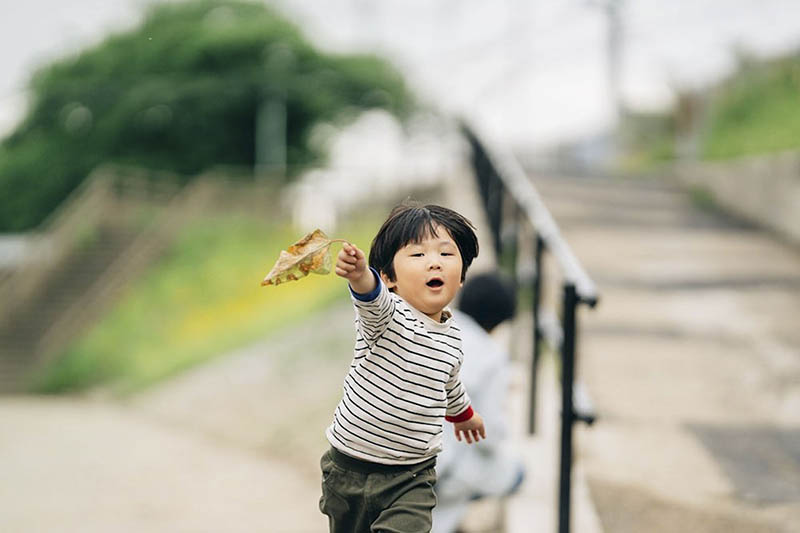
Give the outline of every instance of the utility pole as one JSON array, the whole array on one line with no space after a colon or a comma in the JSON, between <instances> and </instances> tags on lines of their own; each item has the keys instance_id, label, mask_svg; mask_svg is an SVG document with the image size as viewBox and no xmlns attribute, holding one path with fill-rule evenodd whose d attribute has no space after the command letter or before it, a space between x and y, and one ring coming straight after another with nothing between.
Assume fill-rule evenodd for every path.
<instances>
[{"instance_id":1,"label":"utility pole","mask_svg":"<svg viewBox=\"0 0 800 533\"><path fill-rule=\"evenodd\" d=\"M254 174L257 178L276 177L285 178L287 171L287 137L288 115L287 105L288 97L286 86L295 66L295 58L291 48L284 44L273 44L267 55L264 67L272 81L262 88L255 118L255 144L254 148L255 160Z\"/></svg>"},{"instance_id":2,"label":"utility pole","mask_svg":"<svg viewBox=\"0 0 800 533\"><path fill-rule=\"evenodd\" d=\"M284 94L278 93L265 94L258 106L256 117L255 132L255 176L259 179L276 176L284 178L287 172L286 147L286 134L287 122L286 99Z\"/></svg>"},{"instance_id":3,"label":"utility pole","mask_svg":"<svg viewBox=\"0 0 800 533\"><path fill-rule=\"evenodd\" d=\"M605 9L607 20L607 54L608 82L613 114L615 123L618 127L622 114L622 106L620 85L622 50L622 31L623 33L621 14L622 5L624 0L606 0Z\"/></svg>"},{"instance_id":4,"label":"utility pole","mask_svg":"<svg viewBox=\"0 0 800 533\"><path fill-rule=\"evenodd\" d=\"M587 0L588 5L601 9L606 19L607 32L606 37L606 62L608 95L612 118L612 131L609 149L609 162L613 164L619 155L620 143L620 128L623 111L621 91L621 83L623 36L623 29L622 12L625 0Z\"/></svg>"}]
</instances>

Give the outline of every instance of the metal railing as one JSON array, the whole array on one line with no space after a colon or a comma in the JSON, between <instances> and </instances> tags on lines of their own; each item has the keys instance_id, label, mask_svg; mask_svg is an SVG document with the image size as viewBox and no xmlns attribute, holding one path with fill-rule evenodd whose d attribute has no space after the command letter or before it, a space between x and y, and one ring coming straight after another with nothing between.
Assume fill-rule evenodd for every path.
<instances>
[{"instance_id":1,"label":"metal railing","mask_svg":"<svg viewBox=\"0 0 800 533\"><path fill-rule=\"evenodd\" d=\"M547 342L561 354L561 433L558 510L558 533L568 533L570 529L571 481L573 450L573 425L578 421L591 424L597 419L591 400L583 387L575 381L576 367L576 343L578 331L577 310L580 303L594 307L599 300L595 285L575 256L531 181L513 155L490 145L466 124L462 122L462 131L471 148L472 164L486 212L498 258L511 255L510 265L516 285L520 283L517 267L520 222L529 224L534 234L532 251L533 276L530 280L532 299L533 327L533 351L530 372L530 386L528 430L534 434L536 425L535 413L537 376L543 342ZM543 307L542 294L548 279L542 262L545 252L549 252L555 260L562 277L561 319Z\"/></svg>"}]
</instances>

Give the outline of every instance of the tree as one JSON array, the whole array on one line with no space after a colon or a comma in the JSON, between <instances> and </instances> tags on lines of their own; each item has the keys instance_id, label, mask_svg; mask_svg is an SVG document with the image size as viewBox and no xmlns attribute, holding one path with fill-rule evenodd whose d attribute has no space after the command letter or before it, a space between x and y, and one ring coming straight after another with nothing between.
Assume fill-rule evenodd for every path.
<instances>
[{"instance_id":1,"label":"tree","mask_svg":"<svg viewBox=\"0 0 800 533\"><path fill-rule=\"evenodd\" d=\"M0 145L0 231L24 230L39 224L99 163L114 162L176 172L188 178L216 165L253 167L257 159L255 143L257 117L265 105L277 102L285 114L285 159L288 171L286 179L325 156L307 143L312 128L317 122L346 120L365 108L380 107L404 117L414 104L399 74L387 63L373 56L328 55L315 50L292 24L261 3L197 0L152 6L139 28L110 37L97 46L43 68L31 80L32 105L18 128Z\"/></svg>"}]
</instances>

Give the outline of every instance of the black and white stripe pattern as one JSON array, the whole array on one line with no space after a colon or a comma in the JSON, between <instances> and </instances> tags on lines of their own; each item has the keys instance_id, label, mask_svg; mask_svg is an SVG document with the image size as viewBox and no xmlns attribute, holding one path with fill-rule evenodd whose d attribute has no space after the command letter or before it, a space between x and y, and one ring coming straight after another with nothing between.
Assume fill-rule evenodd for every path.
<instances>
[{"instance_id":1,"label":"black and white stripe pattern","mask_svg":"<svg viewBox=\"0 0 800 533\"><path fill-rule=\"evenodd\" d=\"M412 464L426 460L441 451L442 429L445 416L456 416L469 408L470 400L458 377L463 357L459 332L451 317L439 324L412 307L401 298L390 292L382 284L375 300L365 302L353 297L356 313L356 338L354 358L344 382L342 399L336 409L333 422L325 433L332 446L353 457L384 464Z\"/></svg>"}]
</instances>

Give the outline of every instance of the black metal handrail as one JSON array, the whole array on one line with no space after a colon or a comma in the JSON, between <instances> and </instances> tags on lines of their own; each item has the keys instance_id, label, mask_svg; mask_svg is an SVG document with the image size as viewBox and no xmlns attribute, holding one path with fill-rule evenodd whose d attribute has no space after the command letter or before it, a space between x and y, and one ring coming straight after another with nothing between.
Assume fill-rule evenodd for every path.
<instances>
[{"instance_id":1,"label":"black metal handrail","mask_svg":"<svg viewBox=\"0 0 800 533\"><path fill-rule=\"evenodd\" d=\"M502 257L505 247L510 246L515 256L517 249L517 218L521 211L535 232L534 256L534 276L532 280L533 354L530 372L530 388L528 428L530 433L535 432L536 383L542 343L546 341L561 353L562 360L561 375L562 379L561 442L558 533L569 533L570 526L572 450L573 424L578 421L593 424L597 417L590 398L581 384L575 382L577 326L577 306L584 303L594 308L599 298L595 284L587 274L558 229L557 225L528 176L512 154L491 146L477 135L470 126L462 122L462 131L472 150L472 163L487 215L498 257ZM546 281L542 265L544 251L549 251L558 263L563 279L563 295L560 321L541 307L542 288ZM510 232L504 231L504 198L509 198L513 208ZM516 256L512 262L514 278L517 284ZM505 242L502 236L507 233L513 236L510 242Z\"/></svg>"}]
</instances>

